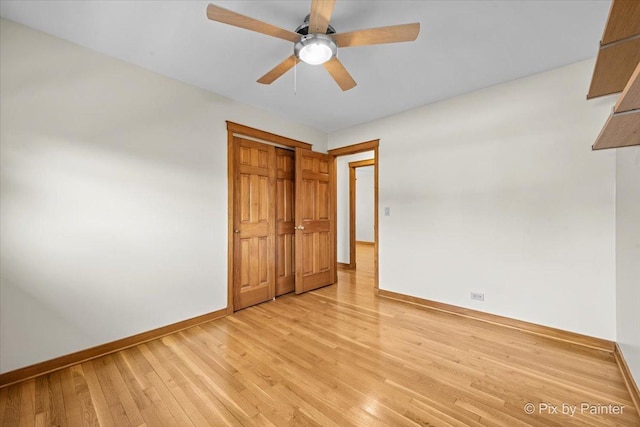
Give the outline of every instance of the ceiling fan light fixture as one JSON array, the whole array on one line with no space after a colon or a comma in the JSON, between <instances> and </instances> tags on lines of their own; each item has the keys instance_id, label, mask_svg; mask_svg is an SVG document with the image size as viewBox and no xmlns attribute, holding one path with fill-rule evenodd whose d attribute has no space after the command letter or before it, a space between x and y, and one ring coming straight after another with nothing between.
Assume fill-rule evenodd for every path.
<instances>
[{"instance_id":1,"label":"ceiling fan light fixture","mask_svg":"<svg viewBox=\"0 0 640 427\"><path fill-rule=\"evenodd\" d=\"M320 65L332 59L337 54L337 45L333 39L329 36L324 34L311 34L305 35L294 45L294 53L297 58L306 63L312 65Z\"/></svg>"}]
</instances>

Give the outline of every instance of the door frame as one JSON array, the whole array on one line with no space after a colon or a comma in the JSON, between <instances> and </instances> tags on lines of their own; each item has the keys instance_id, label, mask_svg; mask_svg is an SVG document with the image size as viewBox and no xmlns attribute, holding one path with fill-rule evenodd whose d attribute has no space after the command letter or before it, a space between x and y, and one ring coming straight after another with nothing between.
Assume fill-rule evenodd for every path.
<instances>
[{"instance_id":1,"label":"door frame","mask_svg":"<svg viewBox=\"0 0 640 427\"><path fill-rule=\"evenodd\" d=\"M226 120L227 138L228 174L227 178L228 182L228 252L227 281L227 306L226 311L228 315L234 313L234 290L233 288L234 280L234 189L235 174L234 137L241 137L277 146L283 146L294 149L297 148L312 149L312 145L307 143L272 133Z\"/></svg>"},{"instance_id":2,"label":"door frame","mask_svg":"<svg viewBox=\"0 0 640 427\"><path fill-rule=\"evenodd\" d=\"M350 259L349 268L356 268L356 168L373 166L375 174L376 158L358 161L349 162L349 237ZM375 244L377 226L374 219L374 246ZM377 211L376 206L374 206L374 211Z\"/></svg>"},{"instance_id":3,"label":"door frame","mask_svg":"<svg viewBox=\"0 0 640 427\"><path fill-rule=\"evenodd\" d=\"M377 296L379 292L379 196L379 139L375 139L369 141L330 150L327 152L332 156L333 162L333 183L334 187L333 191L334 205L334 220L336 224L336 231L337 229L337 157L370 151L374 151L374 158L375 162L374 167L374 230L374 292ZM337 231L334 237L334 252L336 258L337 256ZM337 267L335 280L337 283ZM353 258L352 259L350 254L350 265ZM337 266L337 258L335 260Z\"/></svg>"}]
</instances>

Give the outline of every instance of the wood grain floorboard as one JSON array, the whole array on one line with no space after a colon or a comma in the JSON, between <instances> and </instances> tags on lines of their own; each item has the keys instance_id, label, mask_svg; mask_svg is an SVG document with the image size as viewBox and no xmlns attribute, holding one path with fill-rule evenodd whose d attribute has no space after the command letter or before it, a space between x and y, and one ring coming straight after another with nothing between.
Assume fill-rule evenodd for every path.
<instances>
[{"instance_id":1,"label":"wood grain floorboard","mask_svg":"<svg viewBox=\"0 0 640 427\"><path fill-rule=\"evenodd\" d=\"M310 426L640 426L640 420L612 354L394 300L374 297L373 246L357 245L357 270L340 269L338 284L297 296L289 295L180 332L15 385L0 389L0 422L2 426L235 426L249 425ZM534 414L525 413L527 403L534 404ZM622 409L620 414L605 413L617 407ZM588 410L582 410L581 404L596 405ZM575 407L573 416L562 412Z\"/></svg>"}]
</instances>

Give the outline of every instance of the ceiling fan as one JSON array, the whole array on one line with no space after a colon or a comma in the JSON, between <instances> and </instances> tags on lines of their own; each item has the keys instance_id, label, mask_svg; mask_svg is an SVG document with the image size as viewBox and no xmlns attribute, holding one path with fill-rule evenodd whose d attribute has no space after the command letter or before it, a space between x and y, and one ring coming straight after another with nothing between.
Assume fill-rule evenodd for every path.
<instances>
[{"instance_id":1,"label":"ceiling fan","mask_svg":"<svg viewBox=\"0 0 640 427\"><path fill-rule=\"evenodd\" d=\"M228 24L289 41L294 43L293 54L257 80L258 83L270 84L280 77L300 61L313 65L318 65L322 64L343 91L349 90L356 86L356 82L336 56L338 48L413 41L417 38L420 30L420 23L414 23L360 30L344 33L337 33L329 23L335 4L335 0L311 0L311 11L302 24L293 32L272 25L211 4L207 8L207 17L211 20Z\"/></svg>"}]
</instances>

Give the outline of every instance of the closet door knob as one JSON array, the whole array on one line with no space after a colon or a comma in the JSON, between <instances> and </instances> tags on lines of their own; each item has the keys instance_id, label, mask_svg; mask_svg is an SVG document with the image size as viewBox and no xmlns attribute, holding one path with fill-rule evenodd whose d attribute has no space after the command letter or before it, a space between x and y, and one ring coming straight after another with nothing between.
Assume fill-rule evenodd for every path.
<instances>
[{"instance_id":1,"label":"closet door knob","mask_svg":"<svg viewBox=\"0 0 640 427\"><path fill-rule=\"evenodd\" d=\"M234 233L238 233L241 231L238 229L234 229Z\"/></svg>"}]
</instances>

